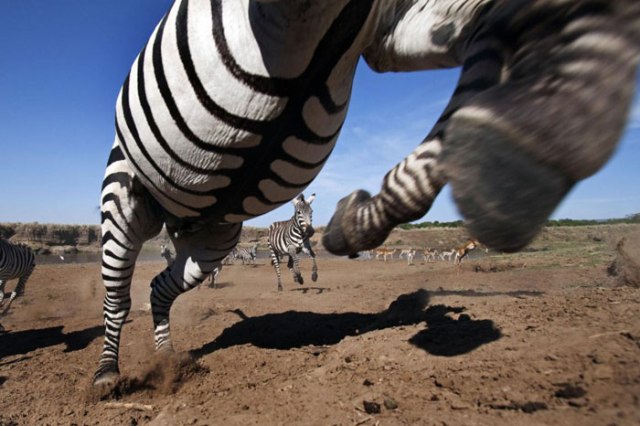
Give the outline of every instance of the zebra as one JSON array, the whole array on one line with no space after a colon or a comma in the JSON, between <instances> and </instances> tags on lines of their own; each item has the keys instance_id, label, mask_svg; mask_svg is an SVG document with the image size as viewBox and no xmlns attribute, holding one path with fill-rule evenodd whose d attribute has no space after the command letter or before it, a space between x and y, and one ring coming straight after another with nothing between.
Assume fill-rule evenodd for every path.
<instances>
[{"instance_id":1,"label":"zebra","mask_svg":"<svg viewBox=\"0 0 640 426\"><path fill-rule=\"evenodd\" d=\"M4 306L4 301L5 295L4 291L7 280L18 279L18 282L1 314L3 315L7 314L11 305L15 299L23 295L27 281L31 275L36 265L34 252L28 246L21 244L14 244L4 239L0 238L0 307ZM0 331L4 330L0 323Z\"/></svg>"},{"instance_id":2,"label":"zebra","mask_svg":"<svg viewBox=\"0 0 640 426\"><path fill-rule=\"evenodd\" d=\"M115 386L119 375L118 358L121 332L131 307L130 289L136 261L143 243L157 235L165 224L176 251L176 259L152 280L150 296L156 351L172 350L169 313L175 298L198 285L237 244L244 221L278 208L304 190L318 174L334 148L348 109L354 74L361 57L374 71L411 71L462 66L459 83L441 117L421 144L385 176L378 196L359 191L341 200L324 234L322 243L331 253L349 255L381 245L395 225L422 217L447 181L473 236L493 248L511 252L524 246L575 183L602 168L620 138L633 93L640 42L640 3L636 0L320 0L296 1L272 0L175 0L134 62L117 98L114 142L107 163L101 192L102 274L106 291L104 307L105 338L93 384L107 388Z\"/></svg>"},{"instance_id":3,"label":"zebra","mask_svg":"<svg viewBox=\"0 0 640 426\"><path fill-rule=\"evenodd\" d=\"M160 248L160 253L161 257L165 258L168 267L169 266L170 266L174 259L173 260L173 255L170 249L164 244L162 244Z\"/></svg>"},{"instance_id":4,"label":"zebra","mask_svg":"<svg viewBox=\"0 0 640 426\"><path fill-rule=\"evenodd\" d=\"M241 260L243 265L246 264L254 264L257 257L257 244L249 248L244 248L236 247L234 250L234 258Z\"/></svg>"},{"instance_id":5,"label":"zebra","mask_svg":"<svg viewBox=\"0 0 640 426\"><path fill-rule=\"evenodd\" d=\"M312 211L311 204L315 198L315 194L312 194L306 201L302 193L292 201L294 208L294 214L289 220L285 221L274 222L269 228L268 237L268 245L273 265L277 274L278 288L278 292L283 290L281 279L280 260L280 256L288 256L288 267L292 273L294 281L301 285L304 283L299 267L298 253L303 252L311 258L313 263L312 268L312 281L317 281L318 276L315 252L311 249L310 238L315 232L312 225Z\"/></svg>"}]
</instances>

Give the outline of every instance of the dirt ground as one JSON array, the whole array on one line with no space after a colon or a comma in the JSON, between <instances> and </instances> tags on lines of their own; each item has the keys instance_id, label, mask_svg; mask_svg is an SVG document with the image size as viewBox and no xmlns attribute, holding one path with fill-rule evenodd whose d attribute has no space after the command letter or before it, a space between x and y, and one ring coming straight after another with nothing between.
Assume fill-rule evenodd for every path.
<instances>
[{"instance_id":1,"label":"dirt ground","mask_svg":"<svg viewBox=\"0 0 640 426\"><path fill-rule=\"evenodd\" d=\"M290 275L283 275L285 291L277 293L274 269L263 259L255 266L234 265L223 268L218 289L202 287L180 297L172 310L172 332L178 355L173 359L158 359L153 352L152 320L147 308L150 279L164 267L162 262L140 262L133 282L134 306L123 332L120 362L122 380L115 393L99 401L89 388L102 345L101 304L103 293L98 264L40 265L32 275L24 298L15 302L10 314L0 320L9 332L0 335L0 425L206 425L295 424L344 425L640 425L640 289L617 286L606 270L614 255L612 242L590 237L516 255L477 252L459 269L447 262L426 263L419 257L413 267L402 261L351 260L325 257L319 258L319 281L294 286ZM302 259L303 276L309 280L311 262Z\"/></svg>"}]
</instances>

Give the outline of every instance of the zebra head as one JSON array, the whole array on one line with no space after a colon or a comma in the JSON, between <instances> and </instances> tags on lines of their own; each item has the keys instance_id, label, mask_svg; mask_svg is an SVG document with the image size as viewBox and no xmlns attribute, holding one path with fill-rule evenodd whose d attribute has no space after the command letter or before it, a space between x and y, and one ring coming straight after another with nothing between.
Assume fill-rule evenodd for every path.
<instances>
[{"instance_id":1,"label":"zebra head","mask_svg":"<svg viewBox=\"0 0 640 426\"><path fill-rule=\"evenodd\" d=\"M295 208L294 218L297 225L306 237L311 237L315 232L312 225L312 215L313 211L311 205L315 198L315 192L306 201L303 194L301 194L292 200Z\"/></svg>"}]
</instances>

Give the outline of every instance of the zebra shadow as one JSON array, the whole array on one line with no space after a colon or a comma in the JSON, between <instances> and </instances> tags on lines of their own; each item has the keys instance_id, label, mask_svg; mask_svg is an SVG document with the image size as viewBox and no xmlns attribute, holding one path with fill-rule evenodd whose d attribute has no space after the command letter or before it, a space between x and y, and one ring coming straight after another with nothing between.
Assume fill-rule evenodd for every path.
<instances>
[{"instance_id":1,"label":"zebra shadow","mask_svg":"<svg viewBox=\"0 0 640 426\"><path fill-rule=\"evenodd\" d=\"M533 290L530 291L526 290L502 291L477 291L472 289L450 290L446 290L441 287L436 290L429 290L431 296L453 296L476 297L508 296L516 298L539 297L545 294L545 292Z\"/></svg>"},{"instance_id":2,"label":"zebra shadow","mask_svg":"<svg viewBox=\"0 0 640 426\"><path fill-rule=\"evenodd\" d=\"M443 305L428 306L429 294L426 290L419 290L412 293L401 295L384 311L377 313L356 313L352 312L327 314L321 313L290 311L253 317L249 317L238 309L231 311L237 314L242 320L223 331L215 340L189 352L193 357L199 358L219 350L237 345L250 344L260 348L286 350L306 346L334 345L346 337L397 326L410 325L426 322L427 328L410 339L410 343L434 355L447 356L455 356L469 352L480 346L501 338L501 333L491 320L474 320L465 315L460 315L459 319L452 318L447 314L464 312L465 307L451 307Z\"/></svg>"},{"instance_id":3,"label":"zebra shadow","mask_svg":"<svg viewBox=\"0 0 640 426\"><path fill-rule=\"evenodd\" d=\"M0 359L8 356L17 355L23 355L38 349L65 343L64 353L72 352L86 348L92 341L104 333L104 326L100 325L68 333L63 332L64 326L58 326L45 328L41 329L27 330L0 335Z\"/></svg>"},{"instance_id":4,"label":"zebra shadow","mask_svg":"<svg viewBox=\"0 0 640 426\"><path fill-rule=\"evenodd\" d=\"M322 294L322 293L331 291L331 287L297 287L299 288L294 288L289 291L296 291L305 294L312 292L315 294Z\"/></svg>"}]
</instances>

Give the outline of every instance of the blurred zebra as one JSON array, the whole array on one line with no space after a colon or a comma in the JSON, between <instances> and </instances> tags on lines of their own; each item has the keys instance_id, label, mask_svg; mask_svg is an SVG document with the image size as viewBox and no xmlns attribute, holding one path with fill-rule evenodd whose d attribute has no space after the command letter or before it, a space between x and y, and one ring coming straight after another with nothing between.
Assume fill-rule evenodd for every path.
<instances>
[{"instance_id":1,"label":"blurred zebra","mask_svg":"<svg viewBox=\"0 0 640 426\"><path fill-rule=\"evenodd\" d=\"M18 279L18 282L1 314L4 315L8 312L11 305L15 299L23 295L27 281L35 268L35 256L32 250L28 246L21 244L13 244L6 240L0 238L0 309L4 304L4 291L7 280ZM0 330L4 329L0 324Z\"/></svg>"},{"instance_id":2,"label":"blurred zebra","mask_svg":"<svg viewBox=\"0 0 640 426\"><path fill-rule=\"evenodd\" d=\"M117 99L114 140L101 192L102 275L106 293L103 306L106 337L93 384L110 388L117 384L120 336L131 307L130 289L136 261L144 242L156 236L165 224L176 250L174 262L151 281L151 300L156 351L172 350L169 313L176 297L200 284L238 242L243 222L281 206L308 187L332 153L347 115L356 67L364 62L377 71L409 71L462 66L459 82L445 110L422 143L384 177L378 196L359 191L342 201L323 235L324 246L335 254L351 254L381 245L395 225L423 217L444 184L450 181L453 195L475 236L494 247L512 251L524 247L575 183L599 170L610 155L621 135L633 94L640 43L640 3L636 0L309 0L305 1L261 0L214 1L176 0L136 59Z\"/></svg>"},{"instance_id":3,"label":"blurred zebra","mask_svg":"<svg viewBox=\"0 0 640 426\"><path fill-rule=\"evenodd\" d=\"M315 282L318 276L317 271L316 256L311 247L309 239L315 231L312 226L312 213L311 204L315 198L315 194L312 194L306 201L303 196L305 195L301 194L292 201L295 209L293 216L287 221L274 222L269 228L268 241L268 246L270 251L272 262L276 271L278 284L278 291L282 291L280 264L280 257L286 255L289 257L287 265L293 276L294 282L302 285L304 281L300 272L299 266L298 253L303 252L311 257L313 263L312 272L312 280Z\"/></svg>"},{"instance_id":4,"label":"blurred zebra","mask_svg":"<svg viewBox=\"0 0 640 426\"><path fill-rule=\"evenodd\" d=\"M255 264L257 256L257 244L256 244L249 248L244 248L236 247L233 252L232 251L234 259L242 261L242 264Z\"/></svg>"},{"instance_id":5,"label":"blurred zebra","mask_svg":"<svg viewBox=\"0 0 640 426\"><path fill-rule=\"evenodd\" d=\"M160 248L160 253L161 257L165 258L168 267L169 266L170 266L174 259L171 251L166 245L162 244Z\"/></svg>"}]
</instances>

